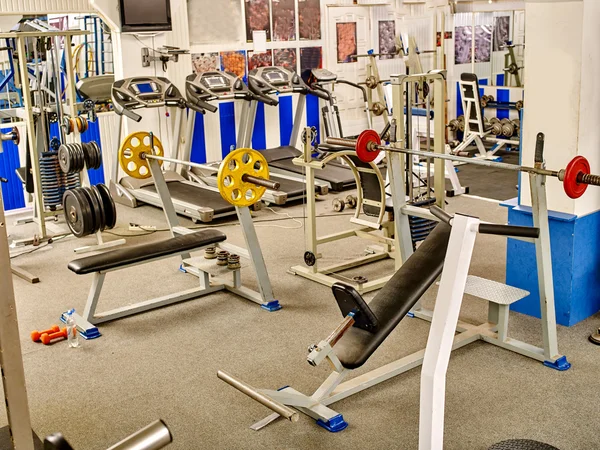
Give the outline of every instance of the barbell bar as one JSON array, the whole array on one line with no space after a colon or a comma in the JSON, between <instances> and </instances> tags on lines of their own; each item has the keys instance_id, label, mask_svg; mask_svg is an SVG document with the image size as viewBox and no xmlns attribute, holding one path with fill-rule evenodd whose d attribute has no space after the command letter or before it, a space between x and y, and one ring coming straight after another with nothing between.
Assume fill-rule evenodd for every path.
<instances>
[{"instance_id":1,"label":"barbell bar","mask_svg":"<svg viewBox=\"0 0 600 450\"><path fill-rule=\"evenodd\" d=\"M219 167L217 177L217 186L222 197L234 206L242 207L251 206L259 201L267 189L280 190L280 183L269 179L268 163L261 153L253 149L241 148L231 152L224 158ZM143 132L133 132L123 142L118 153L119 164L124 171L133 178L142 179L150 177L151 173L148 160L157 160L160 166L164 161L187 167L206 169L206 165L164 156L164 151L159 139L151 133Z\"/></svg>"},{"instance_id":2,"label":"barbell bar","mask_svg":"<svg viewBox=\"0 0 600 450\"><path fill-rule=\"evenodd\" d=\"M242 174L242 180L248 183L254 184L268 189L276 190L280 190L280 183L275 181L270 180L265 178L253 176L248 174ZM142 153L142 159L152 159L157 160L163 162L168 162L189 167L206 168L206 166L201 164L179 160L174 158L159 156L147 153Z\"/></svg>"},{"instance_id":3,"label":"barbell bar","mask_svg":"<svg viewBox=\"0 0 600 450\"><path fill-rule=\"evenodd\" d=\"M337 138L327 138L327 144L355 148L358 158L364 162L370 162L376 159L381 151L385 151L453 161L501 169L555 177L561 181L566 194L571 198L577 198L581 197L589 185L600 186L600 175L590 174L590 164L584 156L577 156L570 161L566 168L556 171L540 168L485 160L411 149L403 149L381 144L381 139L375 130L364 130L356 140ZM544 138L541 132L538 136L538 142Z\"/></svg>"}]
</instances>

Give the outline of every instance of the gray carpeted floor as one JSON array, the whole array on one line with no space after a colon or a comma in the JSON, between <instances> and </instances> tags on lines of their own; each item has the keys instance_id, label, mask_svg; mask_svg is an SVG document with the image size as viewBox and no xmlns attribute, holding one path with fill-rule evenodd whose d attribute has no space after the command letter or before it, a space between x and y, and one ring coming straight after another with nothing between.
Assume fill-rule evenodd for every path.
<instances>
[{"instance_id":1,"label":"gray carpeted floor","mask_svg":"<svg viewBox=\"0 0 600 450\"><path fill-rule=\"evenodd\" d=\"M326 367L311 368L306 362L306 347L326 337L342 319L329 289L286 272L291 265L300 264L304 246L302 219L262 223L257 228L276 295L285 308L273 314L233 295L221 293L103 325L101 339L84 342L81 349L69 349L64 342L48 347L30 342L29 332L56 323L60 312L72 307L82 310L92 277L75 275L66 268L75 248L94 240L66 238L36 252L16 258L14 262L40 276L42 282L34 286L14 277L31 413L35 431L41 436L57 431L63 432L77 449L101 450L158 417L167 421L174 435L173 449L391 449L417 449L419 398L419 368L333 405L350 424L348 430L332 435L303 415L297 424L280 421L257 433L247 427L271 412L217 379L216 371L223 369L258 387L277 388L288 384L308 394L321 383L328 372ZM558 328L560 348L574 366L563 374L544 367L540 363L481 342L454 352L448 371L445 440L447 450L483 449L500 440L515 437L543 440L564 450L600 448L597 377L600 372L600 349L587 343L587 336L598 323L599 316L568 329ZM100 304L108 308L196 286L196 278L179 272L176 258L108 274ZM360 373L425 347L429 325L418 319L405 319ZM505 239L480 235L470 273L504 281ZM506 210L491 202L458 196L450 200L449 210L478 215L489 221L506 221ZM123 227L129 222L164 227L162 211L147 206L133 210L119 207L119 225ZM511 333L536 345L540 340L539 320L518 314L511 314ZM357 241L324 249L326 259L347 258L360 255L365 244ZM466 297L461 317L477 323L486 319L485 303ZM348 227L348 216L337 215L318 219L321 234ZM244 242L237 226L222 227L234 244ZM167 232L127 239L132 244L167 237ZM331 214L331 195L318 204L320 213ZM279 211L302 217L303 207L299 205ZM256 214L258 220L280 217L265 209ZM437 292L434 286L426 295L425 305L431 305ZM14 237L27 232L25 227L11 228ZM390 269L384 264L366 274Z\"/></svg>"}]
</instances>

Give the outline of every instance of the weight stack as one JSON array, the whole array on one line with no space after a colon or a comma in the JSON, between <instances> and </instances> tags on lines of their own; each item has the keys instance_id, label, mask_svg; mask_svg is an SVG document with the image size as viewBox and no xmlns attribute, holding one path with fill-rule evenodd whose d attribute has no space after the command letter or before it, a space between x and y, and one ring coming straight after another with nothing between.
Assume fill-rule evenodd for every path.
<instances>
[{"instance_id":1,"label":"weight stack","mask_svg":"<svg viewBox=\"0 0 600 450\"><path fill-rule=\"evenodd\" d=\"M409 216L409 222L413 247L413 250L416 250L417 243L425 240L438 223L437 221L414 216ZM432 198L413 203L412 206L421 207L425 208L434 204L436 200Z\"/></svg>"},{"instance_id":2,"label":"weight stack","mask_svg":"<svg viewBox=\"0 0 600 450\"><path fill-rule=\"evenodd\" d=\"M62 198L65 191L80 186L80 181L79 174L77 173L67 175L63 173L60 167L58 159L57 152L46 152L41 155L39 163L40 170L41 184L45 209L53 211L62 204Z\"/></svg>"}]
</instances>

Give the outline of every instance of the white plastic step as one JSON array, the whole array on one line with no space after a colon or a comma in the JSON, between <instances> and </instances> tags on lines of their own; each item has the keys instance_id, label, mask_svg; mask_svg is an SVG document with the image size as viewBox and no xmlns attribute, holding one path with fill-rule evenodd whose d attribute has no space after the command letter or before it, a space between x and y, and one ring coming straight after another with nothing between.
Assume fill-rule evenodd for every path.
<instances>
[{"instance_id":1,"label":"white plastic step","mask_svg":"<svg viewBox=\"0 0 600 450\"><path fill-rule=\"evenodd\" d=\"M232 274L237 271L241 270L243 268L248 264L241 264L241 269L230 269L226 266L221 266L217 265L217 259L207 259L202 256L198 257L194 257L183 260L182 262L184 266L190 266L198 269L211 275L215 277L221 277Z\"/></svg>"},{"instance_id":2,"label":"white plastic step","mask_svg":"<svg viewBox=\"0 0 600 450\"><path fill-rule=\"evenodd\" d=\"M466 282L465 293L500 305L509 305L528 296L530 294L528 291L514 287L498 282L482 278L475 276L469 275Z\"/></svg>"}]
</instances>

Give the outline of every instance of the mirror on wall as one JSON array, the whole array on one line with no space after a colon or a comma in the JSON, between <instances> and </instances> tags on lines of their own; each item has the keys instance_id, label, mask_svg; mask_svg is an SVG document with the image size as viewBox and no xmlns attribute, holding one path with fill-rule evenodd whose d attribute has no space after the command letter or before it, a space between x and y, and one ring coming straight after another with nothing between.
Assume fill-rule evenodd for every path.
<instances>
[{"instance_id":1,"label":"mirror on wall","mask_svg":"<svg viewBox=\"0 0 600 450\"><path fill-rule=\"evenodd\" d=\"M459 13L454 16L454 65L470 65L483 84L511 87L523 87L524 75L525 11L506 11L471 13Z\"/></svg>"}]
</instances>

